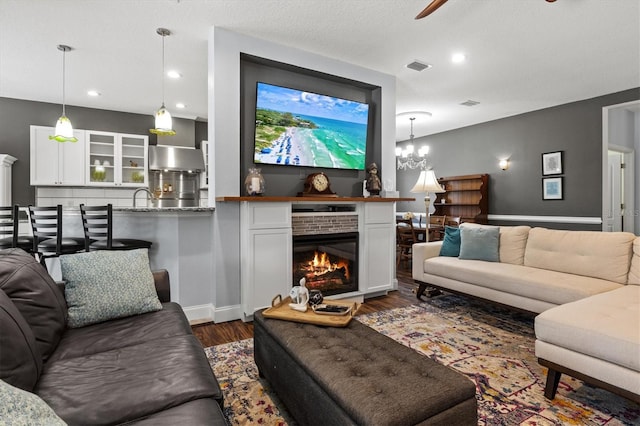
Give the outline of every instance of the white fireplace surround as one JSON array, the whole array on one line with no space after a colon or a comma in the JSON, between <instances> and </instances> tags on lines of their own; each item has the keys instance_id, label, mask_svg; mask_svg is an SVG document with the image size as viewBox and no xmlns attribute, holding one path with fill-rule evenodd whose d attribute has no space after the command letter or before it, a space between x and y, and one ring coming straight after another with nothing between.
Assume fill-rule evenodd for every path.
<instances>
[{"instance_id":1,"label":"white fireplace surround","mask_svg":"<svg viewBox=\"0 0 640 426\"><path fill-rule=\"evenodd\" d=\"M293 205L305 204L302 202L292 202L240 201L240 236L241 302L244 320L251 320L254 311L270 306L275 295L287 296L292 285L292 275L293 217L309 219L312 223L316 218L323 223L332 219L350 226L348 231L340 230L340 232L358 232L358 290L336 296L342 298L357 298L361 299L381 295L397 288L395 276L395 204L393 200L386 202L339 202L334 199L329 203L353 207L353 212L293 213ZM352 218L358 218L355 229L351 224Z\"/></svg>"}]
</instances>

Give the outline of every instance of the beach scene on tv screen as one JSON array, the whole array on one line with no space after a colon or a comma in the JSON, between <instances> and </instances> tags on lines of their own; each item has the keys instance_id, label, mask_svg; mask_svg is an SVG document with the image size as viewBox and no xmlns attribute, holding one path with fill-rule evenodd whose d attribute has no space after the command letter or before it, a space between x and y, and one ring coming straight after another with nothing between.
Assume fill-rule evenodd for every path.
<instances>
[{"instance_id":1,"label":"beach scene on tv screen","mask_svg":"<svg viewBox=\"0 0 640 426\"><path fill-rule=\"evenodd\" d=\"M262 83L258 83L257 88L254 163L363 170L365 166L368 114L368 104Z\"/></svg>"}]
</instances>

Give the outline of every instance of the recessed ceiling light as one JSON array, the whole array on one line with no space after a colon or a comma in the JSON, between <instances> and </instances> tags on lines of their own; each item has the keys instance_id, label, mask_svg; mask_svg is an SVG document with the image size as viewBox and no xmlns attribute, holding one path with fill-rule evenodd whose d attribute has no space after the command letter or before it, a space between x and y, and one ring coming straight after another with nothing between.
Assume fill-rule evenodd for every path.
<instances>
[{"instance_id":1,"label":"recessed ceiling light","mask_svg":"<svg viewBox=\"0 0 640 426\"><path fill-rule=\"evenodd\" d=\"M167 72L167 76L174 79L177 79L182 77L182 75L178 72L174 70L171 70Z\"/></svg>"},{"instance_id":2,"label":"recessed ceiling light","mask_svg":"<svg viewBox=\"0 0 640 426\"><path fill-rule=\"evenodd\" d=\"M102 94L95 90L89 90L87 93L88 96L97 97L101 95Z\"/></svg>"},{"instance_id":3,"label":"recessed ceiling light","mask_svg":"<svg viewBox=\"0 0 640 426\"><path fill-rule=\"evenodd\" d=\"M462 53L456 53L452 55L451 59L453 63L461 63L465 62L466 58L466 55Z\"/></svg>"},{"instance_id":4,"label":"recessed ceiling light","mask_svg":"<svg viewBox=\"0 0 640 426\"><path fill-rule=\"evenodd\" d=\"M183 109L187 106L183 103L176 103L176 108Z\"/></svg>"}]
</instances>

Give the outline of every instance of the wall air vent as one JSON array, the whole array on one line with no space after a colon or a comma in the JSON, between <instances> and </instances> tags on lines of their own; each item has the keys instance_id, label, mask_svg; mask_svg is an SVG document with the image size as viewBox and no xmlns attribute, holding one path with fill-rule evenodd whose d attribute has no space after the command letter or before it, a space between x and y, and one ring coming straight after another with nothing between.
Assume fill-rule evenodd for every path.
<instances>
[{"instance_id":1,"label":"wall air vent","mask_svg":"<svg viewBox=\"0 0 640 426\"><path fill-rule=\"evenodd\" d=\"M415 60L405 66L408 68L419 72L432 67L432 65L418 61L419 60Z\"/></svg>"},{"instance_id":2,"label":"wall air vent","mask_svg":"<svg viewBox=\"0 0 640 426\"><path fill-rule=\"evenodd\" d=\"M468 100L459 104L465 106L466 106L470 107L478 105L480 102L472 100Z\"/></svg>"}]
</instances>

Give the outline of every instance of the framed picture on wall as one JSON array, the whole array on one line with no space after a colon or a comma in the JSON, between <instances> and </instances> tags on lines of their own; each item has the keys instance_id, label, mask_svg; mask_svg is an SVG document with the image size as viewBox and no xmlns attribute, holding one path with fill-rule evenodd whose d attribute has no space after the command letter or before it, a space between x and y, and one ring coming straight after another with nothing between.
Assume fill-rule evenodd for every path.
<instances>
[{"instance_id":1,"label":"framed picture on wall","mask_svg":"<svg viewBox=\"0 0 640 426\"><path fill-rule=\"evenodd\" d=\"M558 152L542 153L542 175L557 175L563 173L563 166L562 162L563 158L563 151L556 151Z\"/></svg>"},{"instance_id":2,"label":"framed picture on wall","mask_svg":"<svg viewBox=\"0 0 640 426\"><path fill-rule=\"evenodd\" d=\"M543 200L563 200L563 177L556 177L552 178L542 178L543 194Z\"/></svg>"}]
</instances>

